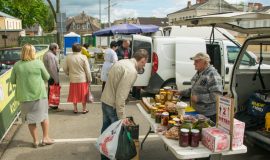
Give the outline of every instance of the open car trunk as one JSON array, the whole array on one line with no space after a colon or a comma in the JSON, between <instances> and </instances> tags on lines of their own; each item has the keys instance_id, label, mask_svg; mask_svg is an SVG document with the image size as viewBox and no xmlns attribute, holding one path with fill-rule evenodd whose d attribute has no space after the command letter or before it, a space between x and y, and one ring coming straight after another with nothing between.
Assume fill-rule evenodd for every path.
<instances>
[{"instance_id":1,"label":"open car trunk","mask_svg":"<svg viewBox=\"0 0 270 160\"><path fill-rule=\"evenodd\" d=\"M255 143L268 150L270 150L270 132L265 132L264 125L265 119L262 115L257 121L256 117L247 111L247 101L253 93L257 92L258 90L269 91L269 103L270 101L270 62L265 57L270 57L270 26L256 26L246 27L248 22L261 20L270 19L270 14L266 13L236 12L238 13L230 13L210 15L192 18L185 21L179 21L177 25L198 26L208 26L219 27L231 30L242 33L249 34L259 35L260 36L255 36L246 40L241 49L235 61L232 73L230 84L230 95L234 100L234 105L236 108L236 115L241 112L248 117L243 120L247 120L249 118L250 122L246 121L246 127L250 126L252 122L256 122L260 121L263 123L253 123L255 124L251 130L246 128L246 140L250 140ZM248 52L253 52L257 57L255 62L253 61L247 62L245 56ZM247 67L242 67L241 64L246 63L251 64ZM214 32L209 36L214 38ZM256 108L260 110L262 108Z\"/></svg>"}]
</instances>

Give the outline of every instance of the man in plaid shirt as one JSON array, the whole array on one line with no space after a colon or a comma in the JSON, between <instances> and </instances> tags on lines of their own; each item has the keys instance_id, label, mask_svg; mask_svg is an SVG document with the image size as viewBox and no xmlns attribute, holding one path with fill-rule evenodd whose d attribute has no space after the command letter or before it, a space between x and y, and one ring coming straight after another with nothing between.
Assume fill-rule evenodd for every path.
<instances>
[{"instance_id":1,"label":"man in plaid shirt","mask_svg":"<svg viewBox=\"0 0 270 160\"><path fill-rule=\"evenodd\" d=\"M198 53L193 57L191 57L191 60L194 60L194 65L197 72L193 77L191 80L191 83L192 87L188 89L180 91L178 92L182 96L189 97L190 95L190 100L191 104L197 112L204 115L209 118L214 122L216 122L216 96L218 95L222 95L223 89L222 83L222 79L217 70L211 65L210 64L210 58L208 54L204 53Z\"/></svg>"}]
</instances>

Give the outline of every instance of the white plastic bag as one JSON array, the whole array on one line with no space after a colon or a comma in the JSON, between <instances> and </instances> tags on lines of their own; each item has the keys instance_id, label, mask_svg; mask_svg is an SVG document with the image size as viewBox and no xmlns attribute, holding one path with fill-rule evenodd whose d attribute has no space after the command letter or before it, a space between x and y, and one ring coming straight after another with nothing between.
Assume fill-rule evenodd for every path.
<instances>
[{"instance_id":1,"label":"white plastic bag","mask_svg":"<svg viewBox=\"0 0 270 160\"><path fill-rule=\"evenodd\" d=\"M101 153L112 160L114 160L118 145L118 141L121 129L122 124L122 120L118 120L110 125L102 134L98 137L96 146L100 152Z\"/></svg>"}]
</instances>

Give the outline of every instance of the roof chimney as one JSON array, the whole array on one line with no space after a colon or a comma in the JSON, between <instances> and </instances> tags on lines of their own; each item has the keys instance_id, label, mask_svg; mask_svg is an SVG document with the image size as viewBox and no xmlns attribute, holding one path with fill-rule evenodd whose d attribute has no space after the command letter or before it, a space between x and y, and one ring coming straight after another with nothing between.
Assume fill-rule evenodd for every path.
<instances>
[{"instance_id":1,"label":"roof chimney","mask_svg":"<svg viewBox=\"0 0 270 160\"><path fill-rule=\"evenodd\" d=\"M188 1L187 4L187 8L190 8L191 6L191 1Z\"/></svg>"},{"instance_id":2,"label":"roof chimney","mask_svg":"<svg viewBox=\"0 0 270 160\"><path fill-rule=\"evenodd\" d=\"M206 2L206 0L196 0L196 4L200 4Z\"/></svg>"}]
</instances>

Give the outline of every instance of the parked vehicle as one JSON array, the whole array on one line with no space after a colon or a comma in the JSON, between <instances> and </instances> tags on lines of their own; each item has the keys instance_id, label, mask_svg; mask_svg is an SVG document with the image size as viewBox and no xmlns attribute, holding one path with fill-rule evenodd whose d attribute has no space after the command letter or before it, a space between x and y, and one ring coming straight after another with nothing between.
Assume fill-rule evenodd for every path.
<instances>
[{"instance_id":1,"label":"parked vehicle","mask_svg":"<svg viewBox=\"0 0 270 160\"><path fill-rule=\"evenodd\" d=\"M241 112L248 116L253 122L259 120L265 122L266 118L253 115L249 112L245 112L249 107L246 102L250 99L250 96L259 91L264 93L266 95L270 96L270 71L269 62L264 58L270 54L270 27L265 27L257 26L253 28L245 28L245 26L238 26L243 21L251 21L263 19L270 19L270 13L248 13L244 12L242 13L235 13L214 15L208 16L204 16L197 19L191 20L191 22L196 20L196 24L207 25L213 25L214 22L218 26L228 28L243 33L251 34L255 34L259 35L247 39L244 43L236 57L232 72L232 75L230 81L229 95L234 99L234 104L237 114ZM264 126L258 130L245 130L245 139L252 143L256 144L260 146L269 151L270 149L270 133L262 129ZM249 63L253 65L254 61L248 61L246 57L247 53L250 53L251 51L257 55L257 64L247 67L243 67L242 63ZM258 111L263 111L264 103L261 101L257 104L252 103L251 107L255 106L254 108ZM269 97L265 96L260 97L269 103ZM220 19L221 20L217 23L213 17ZM246 127L251 124L246 122ZM222 17L227 17L226 19L222 19ZM237 20L237 23L234 22ZM243 119L244 121L247 119Z\"/></svg>"},{"instance_id":2,"label":"parked vehicle","mask_svg":"<svg viewBox=\"0 0 270 160\"><path fill-rule=\"evenodd\" d=\"M171 26L164 29L164 36L156 36L150 37L138 35L132 35L132 49L133 53L138 49L143 48L149 51L149 60L145 67L145 72L139 75L134 85L142 87L149 93L157 93L161 87L169 86L173 88L184 89L189 88L191 84L191 77L196 73L193 63L193 61L189 58L200 52L208 53L211 59L211 63L218 71L222 77L225 91L228 91L229 82L233 64L240 48L239 48L238 44L227 39L227 38L235 40L235 38L228 32L224 29L220 28L214 32L216 36L212 37L210 36L213 32L212 27L187 27ZM241 63L245 66L251 66L256 64L256 56L250 52L246 54L246 62Z\"/></svg>"}]
</instances>

